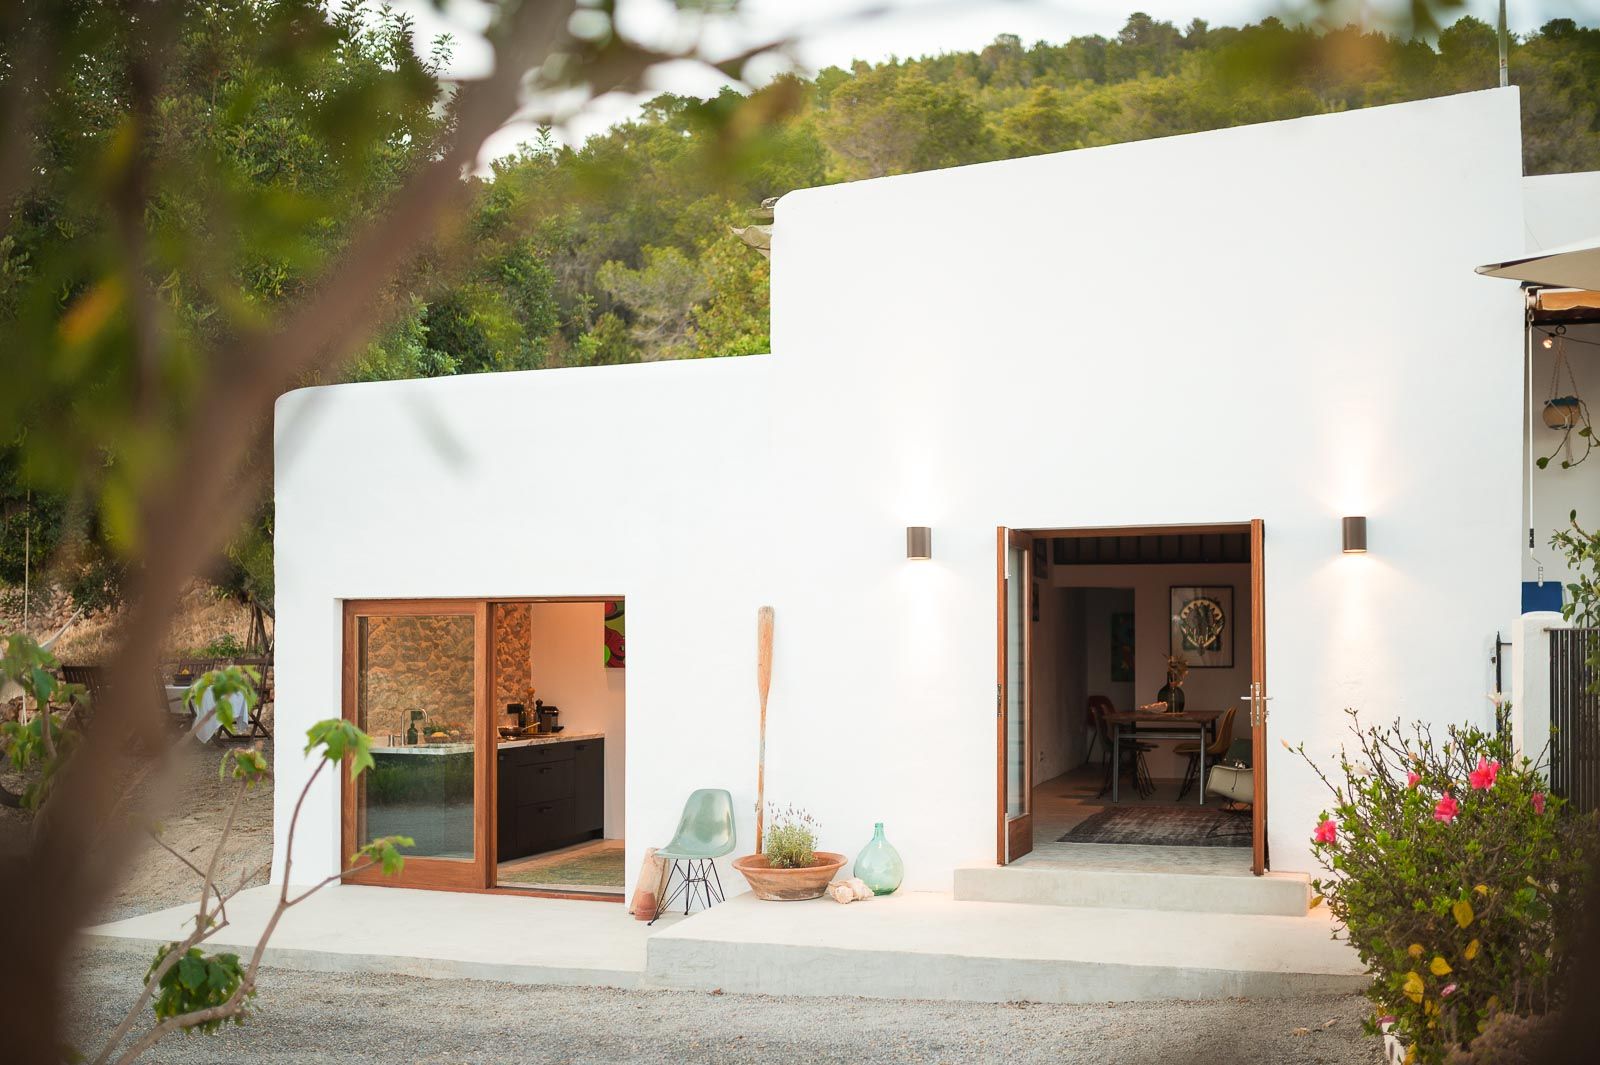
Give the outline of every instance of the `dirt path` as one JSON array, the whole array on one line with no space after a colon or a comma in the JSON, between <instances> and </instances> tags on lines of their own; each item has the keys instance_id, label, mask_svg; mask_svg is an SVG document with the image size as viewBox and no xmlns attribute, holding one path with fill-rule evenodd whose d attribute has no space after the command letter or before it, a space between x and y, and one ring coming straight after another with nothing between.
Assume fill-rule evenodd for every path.
<instances>
[{"instance_id":1,"label":"dirt path","mask_svg":"<svg viewBox=\"0 0 1600 1065\"><path fill-rule=\"evenodd\" d=\"M236 789L234 782L219 780L218 769L226 747L219 744L200 745L189 741L179 749L177 773L172 791L177 799L162 817L162 838L177 852L203 869L221 832ZM198 877L170 854L151 842L144 846L115 898L106 905L106 920L113 920L170 906L197 901L200 885ZM264 868L271 859L273 814L272 792L269 784L249 790L240 804L228 848L220 865L220 882L231 886L249 872L248 884L266 883ZM261 741L269 763L273 754L271 741Z\"/></svg>"}]
</instances>

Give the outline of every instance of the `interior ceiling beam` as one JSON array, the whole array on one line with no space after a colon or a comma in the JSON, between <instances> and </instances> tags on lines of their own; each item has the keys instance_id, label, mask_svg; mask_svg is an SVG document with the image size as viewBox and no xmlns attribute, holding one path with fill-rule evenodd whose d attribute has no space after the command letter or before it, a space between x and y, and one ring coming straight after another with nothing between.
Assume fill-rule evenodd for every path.
<instances>
[{"instance_id":1,"label":"interior ceiling beam","mask_svg":"<svg viewBox=\"0 0 1600 1065\"><path fill-rule=\"evenodd\" d=\"M1170 534L1080 536L1050 538L1052 561L1058 565L1241 564L1249 562L1249 533L1231 531Z\"/></svg>"}]
</instances>

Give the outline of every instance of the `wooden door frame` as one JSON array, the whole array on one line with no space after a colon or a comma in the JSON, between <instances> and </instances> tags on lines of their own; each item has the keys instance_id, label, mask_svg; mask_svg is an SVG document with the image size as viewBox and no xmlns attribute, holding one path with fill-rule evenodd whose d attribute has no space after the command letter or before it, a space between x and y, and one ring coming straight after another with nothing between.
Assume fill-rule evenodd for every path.
<instances>
[{"instance_id":1,"label":"wooden door frame","mask_svg":"<svg viewBox=\"0 0 1600 1065\"><path fill-rule=\"evenodd\" d=\"M1268 699L1266 679L1264 559L1264 521L1252 518L1250 525L1252 688L1251 695L1252 757L1252 870L1255 875L1263 875L1269 866L1266 831L1268 814L1267 799L1267 767L1270 751L1267 741Z\"/></svg>"},{"instance_id":2,"label":"wooden door frame","mask_svg":"<svg viewBox=\"0 0 1600 1065\"><path fill-rule=\"evenodd\" d=\"M357 845L356 788L349 775L349 756L341 767L341 866L344 882L416 888L470 890L485 887L493 874L493 810L494 732L488 709L492 696L492 661L490 644L488 600L472 599L345 600L343 607L342 713L345 720L358 725L357 682L358 618L367 617L467 616L473 618L474 786L473 830L474 859L466 861L408 856L403 870L395 876L384 876L378 868L349 872Z\"/></svg>"},{"instance_id":3,"label":"wooden door frame","mask_svg":"<svg viewBox=\"0 0 1600 1065\"><path fill-rule=\"evenodd\" d=\"M415 871L396 880L374 869L344 877L345 882L460 892L619 903L627 901L621 894L500 887L497 882L498 820L495 802L497 796L498 736L493 716L495 647L494 606L498 604L577 603L627 602L623 594L549 596L445 597L398 599L347 599L343 603L341 682L343 717L355 723L356 618L360 616L418 616L471 613L475 618L474 667L479 673L475 687L475 799L474 822L475 848L481 839L484 847L478 861L472 863L410 859L406 865ZM340 774L341 869L348 869L356 835L353 796L347 757ZM444 876L431 869L414 870L414 862L471 869L476 874L468 879L449 869Z\"/></svg>"},{"instance_id":4,"label":"wooden door frame","mask_svg":"<svg viewBox=\"0 0 1600 1065\"><path fill-rule=\"evenodd\" d=\"M1032 533L1001 526L997 528L997 794L997 864L1004 865L1032 850L1032 790L1033 728L1030 602L1032 595ZM1024 740L1022 789L1024 813L1013 821L1007 814L1007 764L1009 713L1008 643L1009 627L1007 585L1008 552L1011 547L1022 548L1022 573L1012 578L1021 581L1023 640L1023 713L1026 726ZM1027 847L1019 851L1011 838L1017 834L1028 834Z\"/></svg>"},{"instance_id":5,"label":"wooden door frame","mask_svg":"<svg viewBox=\"0 0 1600 1065\"><path fill-rule=\"evenodd\" d=\"M1013 529L1003 526L997 527L997 729L996 856L998 865L1007 865L1008 847L1006 804L1007 680L1006 672L1007 636L1006 565L1011 536L1059 538L1117 535L1143 536L1188 533L1248 533L1250 537L1251 669L1251 690L1248 696L1252 731L1252 872L1262 876L1270 866L1267 845L1267 725L1269 698L1266 683L1264 545L1264 521L1258 518L1240 522ZM1029 786L1031 791L1033 717L1028 707L1028 735L1025 758ZM1024 617L1028 616L1026 596L1032 595L1031 572L1024 572ZM1031 700L1031 646L1024 651L1028 662L1028 696ZM1025 551L1025 570L1030 570L1032 551ZM1025 630L1025 641L1031 641L1031 630ZM1031 793L1027 798L1031 814Z\"/></svg>"}]
</instances>

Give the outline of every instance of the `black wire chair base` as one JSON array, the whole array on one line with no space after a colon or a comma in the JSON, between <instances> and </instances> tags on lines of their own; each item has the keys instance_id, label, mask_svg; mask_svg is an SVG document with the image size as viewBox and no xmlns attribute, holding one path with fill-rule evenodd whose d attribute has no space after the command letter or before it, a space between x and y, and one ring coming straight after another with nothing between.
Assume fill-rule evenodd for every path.
<instances>
[{"instance_id":1,"label":"black wire chair base","mask_svg":"<svg viewBox=\"0 0 1600 1065\"><path fill-rule=\"evenodd\" d=\"M1129 749L1125 748L1123 754L1133 772L1135 788L1141 797L1147 798L1154 792L1155 788L1143 750L1136 748ZM1111 754L1109 749L1104 753L1102 785L1095 798L1101 798L1111 791L1113 768L1111 764Z\"/></svg>"},{"instance_id":2,"label":"black wire chair base","mask_svg":"<svg viewBox=\"0 0 1600 1065\"><path fill-rule=\"evenodd\" d=\"M707 910L716 903L724 901L725 896L717 869L712 859L674 859L662 887L663 902L659 896L655 915L648 924L652 924L676 902L679 897L683 897L685 917L689 914L698 890ZM674 874L679 877L678 887L672 888Z\"/></svg>"}]
</instances>

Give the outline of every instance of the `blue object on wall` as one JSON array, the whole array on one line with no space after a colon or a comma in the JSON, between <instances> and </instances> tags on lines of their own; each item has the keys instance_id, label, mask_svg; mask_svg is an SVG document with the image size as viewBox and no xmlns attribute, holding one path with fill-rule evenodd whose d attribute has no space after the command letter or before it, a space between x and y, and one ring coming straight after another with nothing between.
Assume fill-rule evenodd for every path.
<instances>
[{"instance_id":1,"label":"blue object on wall","mask_svg":"<svg viewBox=\"0 0 1600 1065\"><path fill-rule=\"evenodd\" d=\"M1546 580L1542 585L1538 582L1526 581L1522 583L1522 614L1538 611L1547 611L1560 612L1563 600L1562 585L1558 580Z\"/></svg>"}]
</instances>

